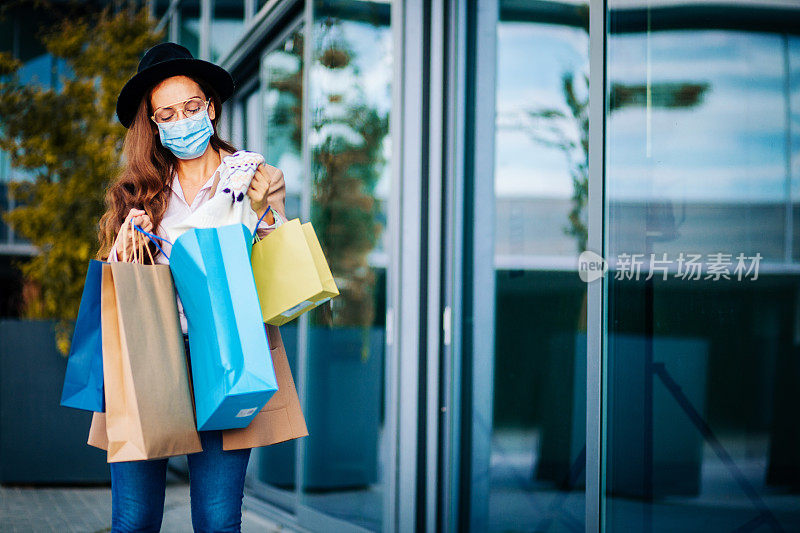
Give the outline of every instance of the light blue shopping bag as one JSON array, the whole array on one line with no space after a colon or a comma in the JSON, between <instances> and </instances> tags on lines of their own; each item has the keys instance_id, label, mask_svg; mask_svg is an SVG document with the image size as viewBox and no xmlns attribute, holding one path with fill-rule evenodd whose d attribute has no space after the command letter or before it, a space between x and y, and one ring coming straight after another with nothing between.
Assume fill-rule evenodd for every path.
<instances>
[{"instance_id":1,"label":"light blue shopping bag","mask_svg":"<svg viewBox=\"0 0 800 533\"><path fill-rule=\"evenodd\" d=\"M183 305L188 324L189 352L198 430L214 430L246 427L278 389L265 327L263 323L250 260L252 237L244 223L213 228L197 228L189 230L176 239L169 258L176 289Z\"/></svg>"},{"instance_id":2,"label":"light blue shopping bag","mask_svg":"<svg viewBox=\"0 0 800 533\"><path fill-rule=\"evenodd\" d=\"M101 324L101 289L102 261L91 260L88 268L72 339L69 357L67 363L60 405L90 411L105 412Z\"/></svg>"}]
</instances>

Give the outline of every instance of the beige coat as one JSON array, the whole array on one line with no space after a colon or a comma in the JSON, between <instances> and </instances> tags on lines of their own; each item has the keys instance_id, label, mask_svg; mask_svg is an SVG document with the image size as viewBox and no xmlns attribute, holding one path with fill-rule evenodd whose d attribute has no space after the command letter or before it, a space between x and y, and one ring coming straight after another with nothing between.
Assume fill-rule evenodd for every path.
<instances>
[{"instance_id":1,"label":"beige coat","mask_svg":"<svg viewBox=\"0 0 800 533\"><path fill-rule=\"evenodd\" d=\"M279 389L246 428L222 430L223 450L229 450L265 446L308 435L307 429L278 326L267 325L267 334ZM285 210L285 185L282 171L265 163L267 173L270 177L270 189L268 193L268 202L286 221ZM105 423L105 413L94 412L87 442L87 444L106 450L108 446ZM216 180L212 188L212 196L216 186Z\"/></svg>"}]
</instances>

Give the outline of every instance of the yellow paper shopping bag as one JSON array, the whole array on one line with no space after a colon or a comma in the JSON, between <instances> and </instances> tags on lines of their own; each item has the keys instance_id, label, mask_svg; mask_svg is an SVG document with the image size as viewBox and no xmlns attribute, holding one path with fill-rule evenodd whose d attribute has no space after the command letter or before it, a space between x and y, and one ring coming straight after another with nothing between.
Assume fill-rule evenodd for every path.
<instances>
[{"instance_id":1,"label":"yellow paper shopping bag","mask_svg":"<svg viewBox=\"0 0 800 533\"><path fill-rule=\"evenodd\" d=\"M261 308L263 321L268 324L278 326L282 325L338 295L339 293L317 237L310 222L301 224L297 218L280 225L252 247L251 258L256 287Z\"/></svg>"}]
</instances>

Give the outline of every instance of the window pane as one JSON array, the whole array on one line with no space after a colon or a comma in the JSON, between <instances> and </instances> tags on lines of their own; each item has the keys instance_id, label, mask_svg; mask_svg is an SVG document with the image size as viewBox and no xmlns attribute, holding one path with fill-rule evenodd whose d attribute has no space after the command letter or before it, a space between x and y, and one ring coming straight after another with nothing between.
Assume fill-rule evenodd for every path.
<instances>
[{"instance_id":1,"label":"window pane","mask_svg":"<svg viewBox=\"0 0 800 533\"><path fill-rule=\"evenodd\" d=\"M263 127L258 133L259 149L269 164L283 170L286 189L285 208L288 219L299 218L303 179L304 181L301 151L302 108L303 26L300 26L261 58L261 80L262 90L258 92L260 106L254 106L249 99L247 107L260 114L259 119ZM293 440L260 449L256 453L258 464L254 474L259 483L269 485L269 489L262 491L264 496L273 503L291 510L295 505L296 455L297 441ZM287 357L300 394L302 385L299 381L298 354L298 324L297 321L281 326L281 333Z\"/></svg>"},{"instance_id":2,"label":"window pane","mask_svg":"<svg viewBox=\"0 0 800 533\"><path fill-rule=\"evenodd\" d=\"M289 219L300 217L303 178L302 143L302 93L303 41L304 31L302 25L275 48L265 55L262 61L264 92L264 154L267 162L283 171L286 185L286 214Z\"/></svg>"},{"instance_id":3,"label":"window pane","mask_svg":"<svg viewBox=\"0 0 800 533\"><path fill-rule=\"evenodd\" d=\"M241 35L244 28L244 7L243 0L215 0L213 16L211 24L211 32L210 36L211 48L211 61L216 62L227 54L236 43Z\"/></svg>"},{"instance_id":4,"label":"window pane","mask_svg":"<svg viewBox=\"0 0 800 533\"><path fill-rule=\"evenodd\" d=\"M584 530L585 397L586 339L585 323L586 287L576 272L577 254L586 247L585 200L588 99L588 33L581 16L566 16L567 24L546 23L551 12L581 13L558 2L525 5L515 1L502 1L497 32L495 174L496 213L495 232L496 304L493 419L490 475L489 528L493 531L569 531Z\"/></svg>"},{"instance_id":5,"label":"window pane","mask_svg":"<svg viewBox=\"0 0 800 533\"><path fill-rule=\"evenodd\" d=\"M151 0L153 7L153 11L154 17L156 21L160 21L161 19L166 13L171 3L171 0Z\"/></svg>"},{"instance_id":6,"label":"window pane","mask_svg":"<svg viewBox=\"0 0 800 533\"><path fill-rule=\"evenodd\" d=\"M184 0L180 5L179 10L180 15L179 22L179 44L187 48L195 58L199 58L200 26L199 2L188 1Z\"/></svg>"},{"instance_id":7,"label":"window pane","mask_svg":"<svg viewBox=\"0 0 800 533\"><path fill-rule=\"evenodd\" d=\"M0 213L4 213L8 210L9 204L9 198L8 185L5 181L0 181ZM3 217L0 217L0 245L8 243L9 239L10 229ZM5 153L1 153L0 157L5 156Z\"/></svg>"},{"instance_id":8,"label":"window pane","mask_svg":"<svg viewBox=\"0 0 800 533\"><path fill-rule=\"evenodd\" d=\"M782 10L747 4L708 16L706 2L682 2L680 7L631 7L630 1L609 1L606 188L606 258L612 266L608 278L606 354L607 402L605 409L607 463L604 484L606 524L610 531L670 531L799 530L800 516L796 495L800 486L800 435L796 430L800 342L800 280L797 260L798 126L800 122L800 49L785 20L797 20L799 8L784 4Z\"/></svg>"},{"instance_id":9,"label":"window pane","mask_svg":"<svg viewBox=\"0 0 800 533\"><path fill-rule=\"evenodd\" d=\"M16 18L18 38L17 58L24 63L18 72L20 80L23 84L37 85L43 88L51 88L53 79L53 58L46 50L41 41L37 36L39 32L46 28L47 20L37 20L35 9L33 13L20 12Z\"/></svg>"},{"instance_id":10,"label":"window pane","mask_svg":"<svg viewBox=\"0 0 800 533\"><path fill-rule=\"evenodd\" d=\"M240 126L244 134L243 148L263 154L267 163L283 171L287 192L285 202L286 214L289 219L298 218L303 178L302 171L301 145L302 109L300 105L302 87L303 31L301 26L262 57L260 87L242 98ZM293 510L295 506L295 468L297 441L292 440L274 445L254 449L252 463L248 470L248 479L257 495L284 509ZM279 327L287 357L298 391L302 395L298 362L298 322L294 321Z\"/></svg>"},{"instance_id":11,"label":"window pane","mask_svg":"<svg viewBox=\"0 0 800 533\"><path fill-rule=\"evenodd\" d=\"M261 115L262 111L261 107L262 101L261 93L259 89L255 89L243 98L244 104L243 108L244 114L244 149L260 153L263 155L261 121Z\"/></svg>"},{"instance_id":12,"label":"window pane","mask_svg":"<svg viewBox=\"0 0 800 533\"><path fill-rule=\"evenodd\" d=\"M313 62L310 66L311 158L312 221L341 292L331 307L318 308L312 312L308 334L306 401L310 437L305 441L303 490L301 504L372 530L381 529L386 466L381 460L381 450L392 449L384 430L384 367L387 248L382 243L385 233L386 207L390 187L389 116L391 105L392 40L389 3L315 1Z\"/></svg>"}]
</instances>

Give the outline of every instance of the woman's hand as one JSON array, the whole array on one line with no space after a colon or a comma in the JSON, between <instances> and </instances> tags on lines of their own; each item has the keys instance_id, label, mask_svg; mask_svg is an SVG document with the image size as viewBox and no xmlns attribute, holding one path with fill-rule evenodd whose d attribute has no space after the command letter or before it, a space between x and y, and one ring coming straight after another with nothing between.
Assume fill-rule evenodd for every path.
<instances>
[{"instance_id":1,"label":"woman's hand","mask_svg":"<svg viewBox=\"0 0 800 533\"><path fill-rule=\"evenodd\" d=\"M138 232L133 228L133 224L140 226L144 231L152 232L153 228L152 222L144 210L132 208L129 212L121 227L114 244L117 251L117 256L121 258L132 252L131 247L131 236L130 231L134 232L135 245L138 246L139 242L145 236Z\"/></svg>"},{"instance_id":2,"label":"woman's hand","mask_svg":"<svg viewBox=\"0 0 800 533\"><path fill-rule=\"evenodd\" d=\"M253 209L260 218L264 213L268 206L268 195L271 185L271 181L263 164L259 164L248 188L247 194L251 201L251 205ZM265 218L266 224L273 224L275 220L271 212Z\"/></svg>"}]
</instances>

